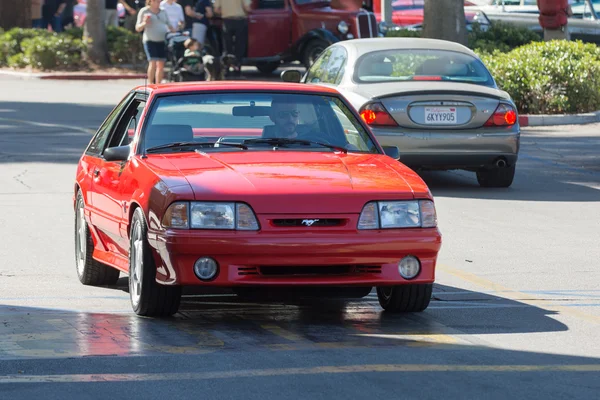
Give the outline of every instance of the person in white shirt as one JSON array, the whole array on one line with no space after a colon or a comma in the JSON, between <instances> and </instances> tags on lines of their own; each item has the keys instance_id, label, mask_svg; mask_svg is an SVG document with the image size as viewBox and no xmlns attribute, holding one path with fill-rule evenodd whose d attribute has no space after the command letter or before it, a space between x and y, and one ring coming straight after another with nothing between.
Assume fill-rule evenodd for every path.
<instances>
[{"instance_id":1,"label":"person in white shirt","mask_svg":"<svg viewBox=\"0 0 600 400\"><path fill-rule=\"evenodd\" d=\"M184 14L183 7L174 0L162 0L159 7L167 13L170 25L176 30L180 30L184 28L185 24L185 18Z\"/></svg>"}]
</instances>

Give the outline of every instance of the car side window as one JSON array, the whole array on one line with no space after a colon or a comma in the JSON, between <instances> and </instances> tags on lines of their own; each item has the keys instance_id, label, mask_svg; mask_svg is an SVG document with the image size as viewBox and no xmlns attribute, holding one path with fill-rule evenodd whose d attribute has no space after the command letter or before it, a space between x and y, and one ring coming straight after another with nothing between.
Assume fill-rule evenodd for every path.
<instances>
[{"instance_id":1,"label":"car side window","mask_svg":"<svg viewBox=\"0 0 600 400\"><path fill-rule=\"evenodd\" d=\"M94 156L100 156L107 142L114 127L119 121L123 111L130 101L132 94L129 94L117 105L105 120L92 140L86 150L86 154Z\"/></svg>"},{"instance_id":2,"label":"car side window","mask_svg":"<svg viewBox=\"0 0 600 400\"><path fill-rule=\"evenodd\" d=\"M145 106L145 101L138 99L134 99L124 113L118 124L114 128L106 149L107 148L122 146L128 145L133 137L140 117Z\"/></svg>"},{"instance_id":3,"label":"car side window","mask_svg":"<svg viewBox=\"0 0 600 400\"><path fill-rule=\"evenodd\" d=\"M327 66L333 51L332 48L327 49L321 54L310 68L306 79L306 83L316 83L325 82L328 71L327 70Z\"/></svg>"}]
</instances>

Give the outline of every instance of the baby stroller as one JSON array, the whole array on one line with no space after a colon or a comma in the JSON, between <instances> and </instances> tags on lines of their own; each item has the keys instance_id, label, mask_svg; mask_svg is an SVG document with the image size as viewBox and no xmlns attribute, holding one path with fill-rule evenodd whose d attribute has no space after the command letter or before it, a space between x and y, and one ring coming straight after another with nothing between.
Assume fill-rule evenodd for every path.
<instances>
[{"instance_id":1,"label":"baby stroller","mask_svg":"<svg viewBox=\"0 0 600 400\"><path fill-rule=\"evenodd\" d=\"M192 71L185 68L186 63L184 42L191 37L188 32L176 32L166 34L167 47L168 51L167 54L168 62L170 65L168 77L168 81L172 82L195 81L205 80L205 74L203 69L196 71Z\"/></svg>"}]
</instances>

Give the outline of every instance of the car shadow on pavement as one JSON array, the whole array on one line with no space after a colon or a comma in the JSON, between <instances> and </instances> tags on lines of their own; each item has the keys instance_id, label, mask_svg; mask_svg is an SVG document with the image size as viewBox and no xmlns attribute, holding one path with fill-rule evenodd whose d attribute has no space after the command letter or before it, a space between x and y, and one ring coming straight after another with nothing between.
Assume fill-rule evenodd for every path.
<instances>
[{"instance_id":1,"label":"car shadow on pavement","mask_svg":"<svg viewBox=\"0 0 600 400\"><path fill-rule=\"evenodd\" d=\"M100 105L83 105L68 103L0 102L0 163L38 162L59 163L76 163L89 143L93 134L112 110L112 106Z\"/></svg>"},{"instance_id":2,"label":"car shadow on pavement","mask_svg":"<svg viewBox=\"0 0 600 400\"><path fill-rule=\"evenodd\" d=\"M448 335L512 334L542 332L559 332L568 330L567 326L552 317L556 312L495 294L471 291L435 283L429 308L420 313L392 314L381 310L374 288L368 296L358 299L345 299L317 296L289 288L265 290L264 296L251 298L238 297L230 289L190 287L185 287L179 313L168 319L177 324L184 320L186 324L202 326L208 323L216 329L227 328L243 329L239 326L276 323L295 335L305 336L314 342L347 341L351 335L354 341L360 332L370 332L376 335L364 340L386 339L380 336L389 334ZM122 277L112 289L128 292L128 277Z\"/></svg>"}]
</instances>

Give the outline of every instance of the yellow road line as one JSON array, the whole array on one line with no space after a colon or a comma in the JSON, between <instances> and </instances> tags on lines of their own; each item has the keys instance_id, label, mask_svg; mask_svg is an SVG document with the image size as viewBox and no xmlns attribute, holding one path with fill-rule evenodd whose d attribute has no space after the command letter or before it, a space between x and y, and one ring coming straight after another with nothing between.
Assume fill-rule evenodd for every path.
<instances>
[{"instance_id":1,"label":"yellow road line","mask_svg":"<svg viewBox=\"0 0 600 400\"><path fill-rule=\"evenodd\" d=\"M291 341L296 342L305 342L308 340L302 336L295 333L287 330L277 325L270 324L268 325L261 325L262 328L276 335L284 338Z\"/></svg>"},{"instance_id":2,"label":"yellow road line","mask_svg":"<svg viewBox=\"0 0 600 400\"><path fill-rule=\"evenodd\" d=\"M554 304L554 301L544 300L529 300L536 296L511 289L471 273L459 270L446 265L438 264L437 269L492 291L502 292L502 296L522 303L537 307L543 306L553 311L559 311L564 314L574 316L590 322L600 324L600 317L568 307L561 306Z\"/></svg>"},{"instance_id":3,"label":"yellow road line","mask_svg":"<svg viewBox=\"0 0 600 400\"><path fill-rule=\"evenodd\" d=\"M88 382L120 382L186 380L230 379L235 378L310 375L387 372L407 373L416 372L465 372L494 373L504 372L508 373L541 372L600 372L600 364L560 365L454 365L402 364L377 364L370 365L329 366L298 368L279 368L230 371L165 373L125 374L75 374L53 375L12 375L0 376L0 384L15 383L65 383Z\"/></svg>"}]
</instances>

